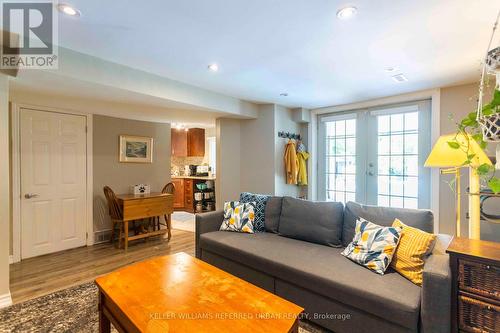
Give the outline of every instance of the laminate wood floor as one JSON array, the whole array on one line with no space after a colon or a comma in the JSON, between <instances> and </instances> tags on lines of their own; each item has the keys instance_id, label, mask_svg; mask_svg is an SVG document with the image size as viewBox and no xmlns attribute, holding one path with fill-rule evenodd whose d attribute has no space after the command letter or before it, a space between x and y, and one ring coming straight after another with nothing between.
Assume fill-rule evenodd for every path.
<instances>
[{"instance_id":1,"label":"laminate wood floor","mask_svg":"<svg viewBox=\"0 0 500 333\"><path fill-rule=\"evenodd\" d=\"M13 303L17 303L44 295L73 286L92 281L97 277L115 270L121 267L156 256L171 254L179 252L184 252L194 256L195 248L195 233L183 231L173 229L172 237L169 242L164 238L152 238L146 241L140 240L130 242L127 253L122 249L116 249L116 244L104 243L88 247L83 247L23 260L21 262L10 265L10 289Z\"/></svg>"}]
</instances>

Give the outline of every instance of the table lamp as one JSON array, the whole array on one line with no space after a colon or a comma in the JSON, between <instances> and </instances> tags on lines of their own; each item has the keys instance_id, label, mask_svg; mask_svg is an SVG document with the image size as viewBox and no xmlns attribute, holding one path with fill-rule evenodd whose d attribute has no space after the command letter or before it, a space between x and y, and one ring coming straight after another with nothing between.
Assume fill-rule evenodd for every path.
<instances>
[{"instance_id":1,"label":"table lamp","mask_svg":"<svg viewBox=\"0 0 500 333\"><path fill-rule=\"evenodd\" d=\"M475 169L463 164L467 159L467 139L469 143L468 155L474 154L471 165L476 167L485 163L493 165L485 153L477 143L470 135L466 136L462 134L450 134L439 137L427 159L424 165L426 167L436 167L441 168L441 174L454 174L456 180L455 184L456 204L456 236L461 237L460 222L460 167L469 167L469 238L474 239L480 239L480 179ZM460 148L456 149L450 147L448 142L459 142Z\"/></svg>"}]
</instances>

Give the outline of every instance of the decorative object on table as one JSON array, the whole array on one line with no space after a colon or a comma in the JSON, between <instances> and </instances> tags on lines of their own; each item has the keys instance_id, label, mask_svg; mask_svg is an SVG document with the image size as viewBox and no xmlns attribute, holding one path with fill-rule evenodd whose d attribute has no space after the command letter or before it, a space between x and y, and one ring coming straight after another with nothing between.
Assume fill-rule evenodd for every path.
<instances>
[{"instance_id":1,"label":"decorative object on table","mask_svg":"<svg viewBox=\"0 0 500 333\"><path fill-rule=\"evenodd\" d=\"M296 144L291 138L285 146L284 158L285 174L285 180L287 184L297 185L297 180L299 167L297 157L296 148Z\"/></svg>"},{"instance_id":2,"label":"decorative object on table","mask_svg":"<svg viewBox=\"0 0 500 333\"><path fill-rule=\"evenodd\" d=\"M119 147L120 151L119 156L119 162L138 163L153 163L153 138L149 137L136 136L124 135L120 135L119 140Z\"/></svg>"},{"instance_id":3,"label":"decorative object on table","mask_svg":"<svg viewBox=\"0 0 500 333\"><path fill-rule=\"evenodd\" d=\"M383 275L389 266L397 246L401 237L402 227L383 227L368 221L362 218L358 218L356 222L355 235L352 242L347 246L341 254L353 261L379 274Z\"/></svg>"},{"instance_id":4,"label":"decorative object on table","mask_svg":"<svg viewBox=\"0 0 500 333\"><path fill-rule=\"evenodd\" d=\"M400 240L392 259L390 266L396 270L400 274L418 286L422 286L423 276L423 271L426 257L430 254L434 246L436 239L436 235L423 231L417 228L412 227L405 224L398 219L396 219L392 225L394 227L399 227L403 228Z\"/></svg>"},{"instance_id":5,"label":"decorative object on table","mask_svg":"<svg viewBox=\"0 0 500 333\"><path fill-rule=\"evenodd\" d=\"M237 201L233 201L229 202L224 202L224 218L220 228L221 231L230 231L246 233L254 233L255 207L255 203L241 203Z\"/></svg>"},{"instance_id":6,"label":"decorative object on table","mask_svg":"<svg viewBox=\"0 0 500 333\"><path fill-rule=\"evenodd\" d=\"M248 192L241 192L239 200L242 203L248 203L255 202L255 212L254 231L259 232L265 232L265 211L267 202L271 196L267 195L250 193Z\"/></svg>"},{"instance_id":7,"label":"decorative object on table","mask_svg":"<svg viewBox=\"0 0 500 333\"><path fill-rule=\"evenodd\" d=\"M451 317L452 332L500 332L500 243L455 237L446 251L449 255L452 278L451 305L452 312Z\"/></svg>"},{"instance_id":8,"label":"decorative object on table","mask_svg":"<svg viewBox=\"0 0 500 333\"><path fill-rule=\"evenodd\" d=\"M496 168L500 168L500 135L500 89L500 73L499 75L500 64L499 60L500 56L498 48L490 50L491 46L497 27L500 15L500 10L497 15L487 49L482 69L479 91L477 110L468 114L466 117L457 123L457 132L456 137L447 142L452 149L461 150L464 152L463 166L470 166L469 207L469 237L475 239L480 239L480 207L481 177L485 181L488 187L495 193L500 193L500 178L495 176L495 169L491 163L478 164L474 162L475 153L471 150L471 142L475 141L484 150L487 146L488 142L497 142L496 150L497 152L497 163ZM491 102L483 106L483 94L487 74L495 74L497 78L493 99Z\"/></svg>"},{"instance_id":9,"label":"decorative object on table","mask_svg":"<svg viewBox=\"0 0 500 333\"><path fill-rule=\"evenodd\" d=\"M130 193L133 194L137 195L144 194L148 194L151 192L150 187L150 185L144 184L136 184L138 185L133 185L129 188L131 189Z\"/></svg>"},{"instance_id":10,"label":"decorative object on table","mask_svg":"<svg viewBox=\"0 0 500 333\"><path fill-rule=\"evenodd\" d=\"M461 237L461 197L460 174L460 168L470 166L470 174L474 173L473 168L482 165L493 165L479 145L472 137L468 136L464 137L463 134L450 134L439 137L427 159L424 166L441 168L441 174L454 174L455 178L450 184L454 187L456 199L456 230L455 235ZM469 166L463 163L468 159L467 152L462 149L456 149L450 145L450 142L456 143L462 146L468 145L468 151L470 162ZM469 223L469 235L474 234L473 230L477 227L474 223ZM478 182L477 178L472 175L470 179L471 182ZM477 188L478 184L471 184L471 188Z\"/></svg>"}]
</instances>

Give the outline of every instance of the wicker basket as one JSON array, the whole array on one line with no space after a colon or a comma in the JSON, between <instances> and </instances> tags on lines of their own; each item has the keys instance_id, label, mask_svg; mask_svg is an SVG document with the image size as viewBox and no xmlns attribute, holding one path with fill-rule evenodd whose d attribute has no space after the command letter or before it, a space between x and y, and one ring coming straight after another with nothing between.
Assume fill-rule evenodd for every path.
<instances>
[{"instance_id":1,"label":"wicker basket","mask_svg":"<svg viewBox=\"0 0 500 333\"><path fill-rule=\"evenodd\" d=\"M459 286L461 290L467 291L479 295L500 301L500 269L496 266L483 264L465 260L459 260Z\"/></svg>"},{"instance_id":2,"label":"wicker basket","mask_svg":"<svg viewBox=\"0 0 500 333\"><path fill-rule=\"evenodd\" d=\"M466 296L460 295L458 304L459 316L460 320L459 323L459 327L461 331L476 333L481 333L485 332L490 333L496 333L500 332L500 307L495 305L489 304Z\"/></svg>"}]
</instances>

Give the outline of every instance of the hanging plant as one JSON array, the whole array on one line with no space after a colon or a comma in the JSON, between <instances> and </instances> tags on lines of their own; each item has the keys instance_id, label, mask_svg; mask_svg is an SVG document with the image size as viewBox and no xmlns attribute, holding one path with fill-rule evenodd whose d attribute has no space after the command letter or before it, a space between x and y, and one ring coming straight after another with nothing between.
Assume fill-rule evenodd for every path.
<instances>
[{"instance_id":1,"label":"hanging plant","mask_svg":"<svg viewBox=\"0 0 500 333\"><path fill-rule=\"evenodd\" d=\"M454 149L461 149L464 153L464 159L463 166L473 168L481 178L495 194L500 193L500 179L495 176L495 167L486 163L479 165L473 164L475 156L477 155L472 152L470 140L475 140L482 150L487 148L488 144L483 133L480 122L477 119L477 112L471 112L464 118L457 123L457 132L454 139L448 142L449 146ZM482 108L482 112L483 116L496 119L500 119L500 90L495 89L493 100ZM464 140L458 140L459 136Z\"/></svg>"},{"instance_id":2,"label":"hanging plant","mask_svg":"<svg viewBox=\"0 0 500 333\"><path fill-rule=\"evenodd\" d=\"M497 142L496 150L497 168L500 166L500 63L500 46L490 50L500 16L499 10L492 32L484 60L479 87L479 92L478 103L476 111L470 113L463 119L457 123L457 133L454 139L448 142L449 146L454 149L459 149L463 150L465 158L463 165L473 168L480 177L495 194L500 193L500 179L495 176L495 167L489 164L485 163L477 165L473 162L476 155L471 149L470 140L475 140L481 149L485 150L488 146L488 142ZM488 84L486 80L487 73L496 75L496 85L494 90L493 99L487 104L483 106L483 94L485 83ZM458 140L459 136L464 138L464 140Z\"/></svg>"}]
</instances>

